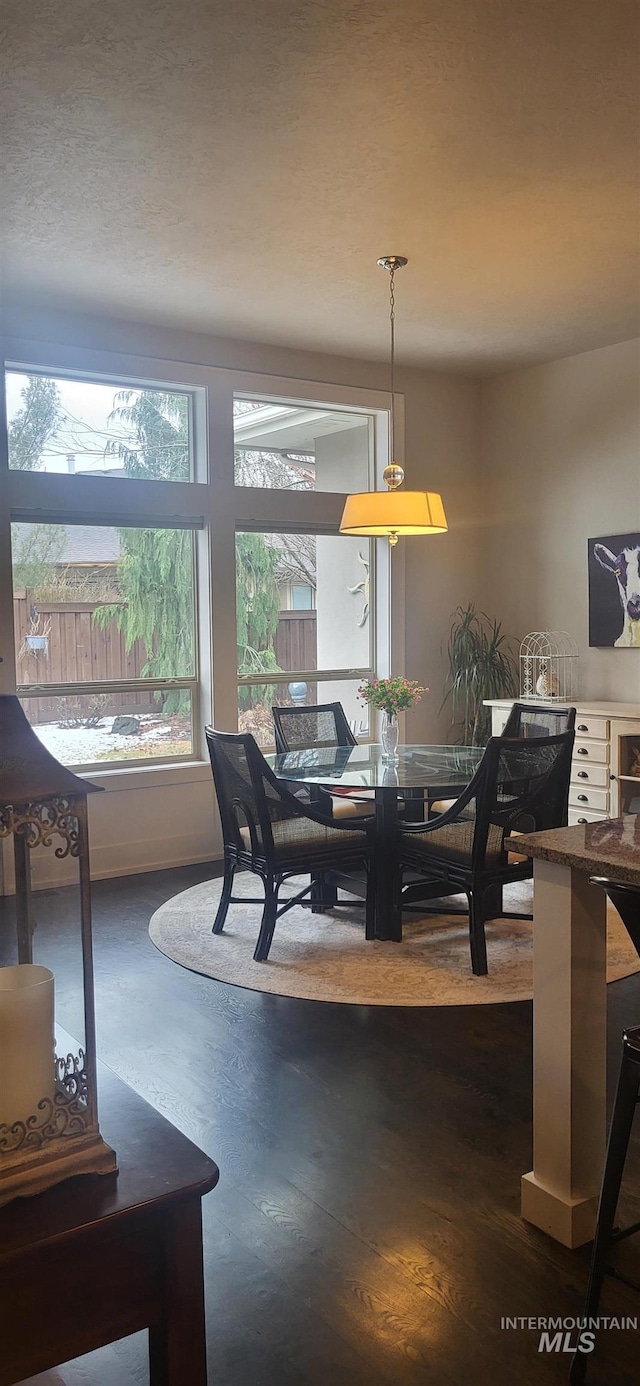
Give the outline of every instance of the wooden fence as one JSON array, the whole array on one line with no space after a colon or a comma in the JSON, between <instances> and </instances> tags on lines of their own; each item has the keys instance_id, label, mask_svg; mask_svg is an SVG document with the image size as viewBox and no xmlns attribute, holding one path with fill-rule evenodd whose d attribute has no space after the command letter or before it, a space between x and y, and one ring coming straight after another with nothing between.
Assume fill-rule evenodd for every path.
<instances>
[{"instance_id":1,"label":"wooden fence","mask_svg":"<svg viewBox=\"0 0 640 1386\"><path fill-rule=\"evenodd\" d=\"M146 649L142 641L137 640L127 654L125 638L114 621L105 629L92 620L92 612L101 604L81 601L71 603L37 602L38 630L41 634L49 627L46 650L32 652L26 644L31 630L30 615L32 603L28 592L14 597L14 618L16 639L18 683L25 684L71 683L76 681L101 682L139 678L147 658ZM106 715L123 711L148 711L154 706L152 692L141 691L109 694L104 711ZM34 698L29 700L30 721L37 723L56 720L66 707L64 701L57 698Z\"/></svg>"},{"instance_id":2,"label":"wooden fence","mask_svg":"<svg viewBox=\"0 0 640 1386\"><path fill-rule=\"evenodd\" d=\"M49 627L46 650L35 651L28 649L27 638L31 630L30 615L32 604L30 593L24 590L14 596L14 617L16 637L18 683L26 685L42 685L59 683L124 681L138 679L147 659L146 648L140 639L126 652L124 635L113 621L105 629L92 620L92 612L101 604L89 602L37 602L39 634ZM281 668L293 670L315 669L317 663L316 611L281 611L274 643L276 659ZM149 712L154 705L152 692L140 691L108 694L108 703L103 708L105 715L127 711ZM39 723L57 720L65 711L65 701L58 698L44 697L29 699L30 721Z\"/></svg>"},{"instance_id":3,"label":"wooden fence","mask_svg":"<svg viewBox=\"0 0 640 1386\"><path fill-rule=\"evenodd\" d=\"M316 610L292 610L280 612L278 625L274 642L274 651L277 662L281 669L293 671L315 669L317 664Z\"/></svg>"}]
</instances>

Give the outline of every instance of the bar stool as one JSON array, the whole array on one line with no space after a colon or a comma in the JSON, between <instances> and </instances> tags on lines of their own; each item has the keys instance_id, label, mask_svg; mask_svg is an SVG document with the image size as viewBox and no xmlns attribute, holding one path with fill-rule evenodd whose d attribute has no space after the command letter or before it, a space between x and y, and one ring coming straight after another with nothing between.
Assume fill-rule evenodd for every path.
<instances>
[{"instance_id":1,"label":"bar stool","mask_svg":"<svg viewBox=\"0 0 640 1386\"><path fill-rule=\"evenodd\" d=\"M583 1317L596 1318L604 1275L607 1271L633 1288L640 1290L638 1285L606 1264L611 1245L640 1231L640 1221L623 1230L614 1230L614 1222L636 1105L640 1102L640 1030L640 1025L623 1033L622 1058L609 1136L592 1252L589 1283ZM640 957L640 888L602 878L592 878L591 883L602 888L618 911ZM589 1358L587 1354L578 1351L574 1354L569 1375L571 1386L584 1381Z\"/></svg>"}]
</instances>

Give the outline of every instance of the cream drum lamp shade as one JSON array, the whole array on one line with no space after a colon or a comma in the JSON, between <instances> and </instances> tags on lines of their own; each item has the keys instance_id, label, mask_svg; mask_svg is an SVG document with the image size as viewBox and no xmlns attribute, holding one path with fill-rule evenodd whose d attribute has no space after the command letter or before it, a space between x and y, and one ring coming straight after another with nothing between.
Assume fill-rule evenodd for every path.
<instances>
[{"instance_id":1,"label":"cream drum lamp shade","mask_svg":"<svg viewBox=\"0 0 640 1386\"><path fill-rule=\"evenodd\" d=\"M403 490L388 490L352 494L347 498L340 525L340 533L361 536L388 536L393 544L401 536L439 533L446 532L448 528L442 498L438 493Z\"/></svg>"}]
</instances>

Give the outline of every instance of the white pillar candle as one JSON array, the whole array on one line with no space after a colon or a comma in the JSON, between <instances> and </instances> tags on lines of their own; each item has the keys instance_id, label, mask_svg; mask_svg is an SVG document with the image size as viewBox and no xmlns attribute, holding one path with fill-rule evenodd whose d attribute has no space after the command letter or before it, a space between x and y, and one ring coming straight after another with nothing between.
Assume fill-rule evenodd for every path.
<instances>
[{"instance_id":1,"label":"white pillar candle","mask_svg":"<svg viewBox=\"0 0 640 1386\"><path fill-rule=\"evenodd\" d=\"M53 1099L55 1082L54 1043L54 976L48 968L34 964L21 964L0 969L0 1125L26 1121L29 1116L38 1115L38 1103L44 1098Z\"/></svg>"}]
</instances>

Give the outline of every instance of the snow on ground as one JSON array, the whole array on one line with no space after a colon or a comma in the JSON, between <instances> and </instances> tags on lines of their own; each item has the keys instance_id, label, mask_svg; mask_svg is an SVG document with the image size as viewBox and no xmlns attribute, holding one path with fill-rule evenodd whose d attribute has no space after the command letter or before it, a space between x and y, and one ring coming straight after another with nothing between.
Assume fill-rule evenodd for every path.
<instances>
[{"instance_id":1,"label":"snow on ground","mask_svg":"<svg viewBox=\"0 0 640 1386\"><path fill-rule=\"evenodd\" d=\"M109 753L126 748L130 755L134 750L140 758L161 753L161 749L156 743L173 732L172 725L153 716L140 716L141 732L136 735L113 734L110 730L114 717L110 715L103 720L103 724L95 728L64 728L58 723L37 724L32 728L46 747L61 763L68 765L89 764L110 758Z\"/></svg>"}]
</instances>

